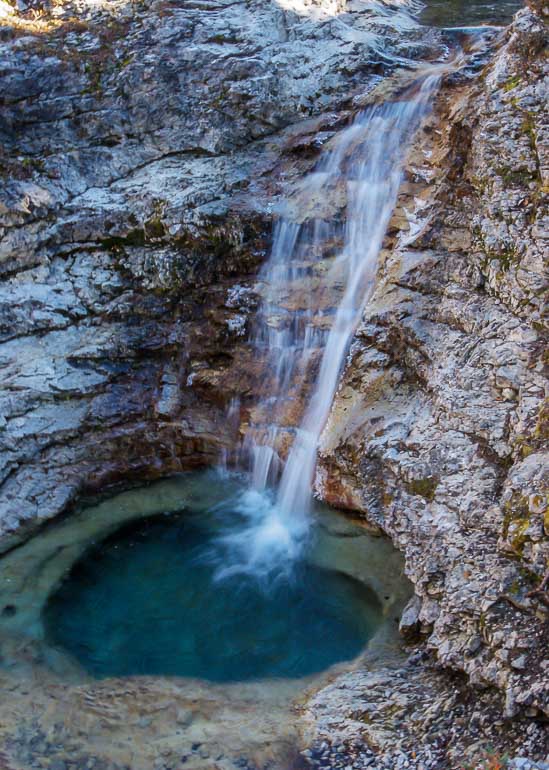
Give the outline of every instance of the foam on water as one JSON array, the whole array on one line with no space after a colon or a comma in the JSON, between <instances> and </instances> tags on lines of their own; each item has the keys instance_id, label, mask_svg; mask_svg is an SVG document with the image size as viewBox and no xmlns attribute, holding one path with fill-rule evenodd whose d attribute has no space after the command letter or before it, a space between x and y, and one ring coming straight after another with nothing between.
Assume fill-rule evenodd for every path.
<instances>
[{"instance_id":1,"label":"foam on water","mask_svg":"<svg viewBox=\"0 0 549 770\"><path fill-rule=\"evenodd\" d=\"M228 526L217 538L215 551L212 551L212 560L218 564L215 574L216 580L223 580L239 575L252 576L267 586L278 579L291 580L293 568L302 555L304 545L309 535L309 519L301 516L295 518L291 523L282 515L273 490L269 489L256 489L252 487L243 492L238 500L234 500L234 509L227 520Z\"/></svg>"}]
</instances>

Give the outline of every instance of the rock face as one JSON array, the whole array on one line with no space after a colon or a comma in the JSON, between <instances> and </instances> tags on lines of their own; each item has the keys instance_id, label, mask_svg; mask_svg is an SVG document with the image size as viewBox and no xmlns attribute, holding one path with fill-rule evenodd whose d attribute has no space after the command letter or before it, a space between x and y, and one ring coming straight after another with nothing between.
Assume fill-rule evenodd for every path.
<instances>
[{"instance_id":1,"label":"rock face","mask_svg":"<svg viewBox=\"0 0 549 770\"><path fill-rule=\"evenodd\" d=\"M344 6L339 0L265 2L218 0L92 5L61 4L16 13L0 0L0 79L3 104L0 119L0 552L23 540L45 520L67 511L78 496L113 484L141 482L212 462L234 438L224 415L233 395L247 395L256 372L246 340L247 321L255 305L254 276L268 249L271 222L279 195L313 164L323 143L367 98L368 90L392 69L391 56L434 57L442 50L438 37L417 27L402 7L356 2ZM485 71L451 76L444 85L433 114L415 142L382 259L377 291L359 328L321 446L316 492L329 502L360 512L402 549L417 596L401 623L409 639L420 635L442 664L466 674L474 684L493 686L505 696L505 714L547 712L547 672L543 659L548 598L542 583L548 562L545 463L547 412L543 372L544 212L548 167L543 84L544 4L532 1L520 14ZM352 713L352 701L373 684L366 677L316 696L310 707L311 730L322 736L329 713ZM398 701L413 706L408 674L388 675ZM416 679L426 695L447 684L424 672L420 661Z\"/></svg>"},{"instance_id":2,"label":"rock face","mask_svg":"<svg viewBox=\"0 0 549 770\"><path fill-rule=\"evenodd\" d=\"M412 630L422 630L428 647L445 666L465 671L473 683L494 685L506 694L505 713L511 717L523 706L532 714L548 710L547 627L548 596L543 582L549 554L547 499L547 407L543 355L546 338L541 313L547 287L544 262L548 252L546 199L549 165L547 128L543 119L547 91L542 64L547 31L539 16L527 9L519 13L505 43L473 86L458 81L443 88L434 115L415 144L386 246L378 287L357 334L323 440L317 482L318 494L331 502L361 511L393 539L406 555L406 569L422 605L409 607Z\"/></svg>"},{"instance_id":3,"label":"rock face","mask_svg":"<svg viewBox=\"0 0 549 770\"><path fill-rule=\"evenodd\" d=\"M423 54L428 37L402 10L366 21L360 6L341 16L338 2L207 2L59 4L48 11L33 8L19 14L2 4L0 70L2 101L0 167L0 340L0 535L5 549L36 524L66 509L79 493L118 481L144 480L189 467L211 463L229 441L222 414L233 393L227 372L234 361L244 366L245 315L250 309L250 293L233 288L251 277L264 256L270 229L274 171L287 138L283 129L314 114L343 108L369 78L389 67L389 55ZM289 178L298 162L285 162ZM237 390L246 390L238 373Z\"/></svg>"}]
</instances>

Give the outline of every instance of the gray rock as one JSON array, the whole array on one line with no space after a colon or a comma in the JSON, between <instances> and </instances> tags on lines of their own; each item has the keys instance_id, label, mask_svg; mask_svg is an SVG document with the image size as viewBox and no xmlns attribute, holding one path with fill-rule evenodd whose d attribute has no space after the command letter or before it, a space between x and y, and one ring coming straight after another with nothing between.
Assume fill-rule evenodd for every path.
<instances>
[{"instance_id":1,"label":"gray rock","mask_svg":"<svg viewBox=\"0 0 549 770\"><path fill-rule=\"evenodd\" d=\"M0 551L29 535L34 526L64 510L85 490L92 492L121 479L145 479L212 462L234 438L222 430L224 407L245 384L240 373L230 374L230 362L245 360L247 317L253 308L253 276L267 249L273 211L280 189L314 162L310 145L348 119L347 105L380 81L378 47L383 46L390 72L392 55L404 56L438 48L437 38L412 20L404 6L382 19L330 0L279 2L207 2L166 9L160 1L128 6L122 1L89 4L70 0L47 9L38 23L6 7L0 61L2 100L0 185L0 360Z\"/></svg>"},{"instance_id":2,"label":"gray rock","mask_svg":"<svg viewBox=\"0 0 549 770\"><path fill-rule=\"evenodd\" d=\"M456 102L451 90L441 93L427 132L418 137L386 242L377 288L357 333L321 444L316 486L318 496L362 512L367 521L385 531L406 555L406 570L421 601L418 622L440 664L467 672L472 684L489 685L505 693L505 712L510 718L526 707L548 712L549 696L545 664L549 597L543 583L549 553L543 511L549 469L546 440L546 381L540 361L547 334L537 314L546 292L542 255L548 252L543 186L549 167L549 139L544 114L546 67L541 61L542 26L538 17L527 8L518 14L509 36L481 76L473 95ZM403 614L402 629L416 628L416 603Z\"/></svg>"},{"instance_id":3,"label":"gray rock","mask_svg":"<svg viewBox=\"0 0 549 770\"><path fill-rule=\"evenodd\" d=\"M421 599L415 595L407 604L402 614L399 625L399 630L403 637L409 641L414 641L419 637L420 623Z\"/></svg>"}]
</instances>

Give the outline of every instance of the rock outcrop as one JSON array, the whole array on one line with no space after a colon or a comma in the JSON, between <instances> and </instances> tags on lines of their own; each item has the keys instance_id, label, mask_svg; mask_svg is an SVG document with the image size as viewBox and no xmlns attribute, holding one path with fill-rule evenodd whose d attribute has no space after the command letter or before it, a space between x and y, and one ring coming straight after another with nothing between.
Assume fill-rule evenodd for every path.
<instances>
[{"instance_id":1,"label":"rock outcrop","mask_svg":"<svg viewBox=\"0 0 549 770\"><path fill-rule=\"evenodd\" d=\"M391 66L391 57L425 53L430 35L399 10L365 20L360 7L341 15L338 2L206 2L58 4L49 9L22 5L20 14L4 3L0 11L1 144L0 247L0 362L0 533L4 550L39 523L66 509L78 495L118 481L140 481L214 461L229 440L222 416L232 394L226 371L236 359L241 371L249 293L233 289L255 273L269 242L273 198L285 128L317 114L346 108L355 93ZM297 162L290 157L284 171L290 178ZM238 390L244 389L241 373L236 375ZM298 130L318 133L318 125Z\"/></svg>"},{"instance_id":2,"label":"rock outcrop","mask_svg":"<svg viewBox=\"0 0 549 770\"><path fill-rule=\"evenodd\" d=\"M433 116L416 142L386 245L377 290L357 333L323 439L317 485L319 495L333 503L362 511L406 553L406 568L422 604L410 608L407 628L425 635L428 647L445 666L466 672L473 683L497 686L506 695L505 713L511 717L521 708L533 715L549 709L547 646L549 523L547 508L547 385L543 357L547 338L541 312L547 289L548 226L546 201L549 167L549 137L544 117L547 81L542 61L548 32L540 16L526 8L518 14L505 43L474 85L456 81L443 88Z\"/></svg>"}]
</instances>

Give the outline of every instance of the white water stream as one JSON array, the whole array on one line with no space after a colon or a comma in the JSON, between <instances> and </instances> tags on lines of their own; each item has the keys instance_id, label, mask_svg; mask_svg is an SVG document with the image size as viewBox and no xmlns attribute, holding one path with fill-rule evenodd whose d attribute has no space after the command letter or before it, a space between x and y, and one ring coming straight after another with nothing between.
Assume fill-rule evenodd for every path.
<instances>
[{"instance_id":1,"label":"white water stream","mask_svg":"<svg viewBox=\"0 0 549 770\"><path fill-rule=\"evenodd\" d=\"M433 68L435 73L416 80L399 99L368 108L332 140L313 173L305 179L287 205L287 213L276 226L271 256L261 275L264 290L262 307L257 321L256 342L260 356L267 356L269 382L246 440L247 449L252 459L251 487L236 506L243 519L222 538L225 549L220 576L243 572L270 577L274 572L287 571L306 545L311 525L310 508L319 439L328 418L352 338L374 289L380 251L398 194L406 154L411 138L427 111L441 76L441 68ZM289 416L295 408L302 411L301 425L292 438ZM327 201L342 200L337 220ZM280 456L288 451L285 463ZM332 219L325 218L329 208Z\"/></svg>"}]
</instances>

